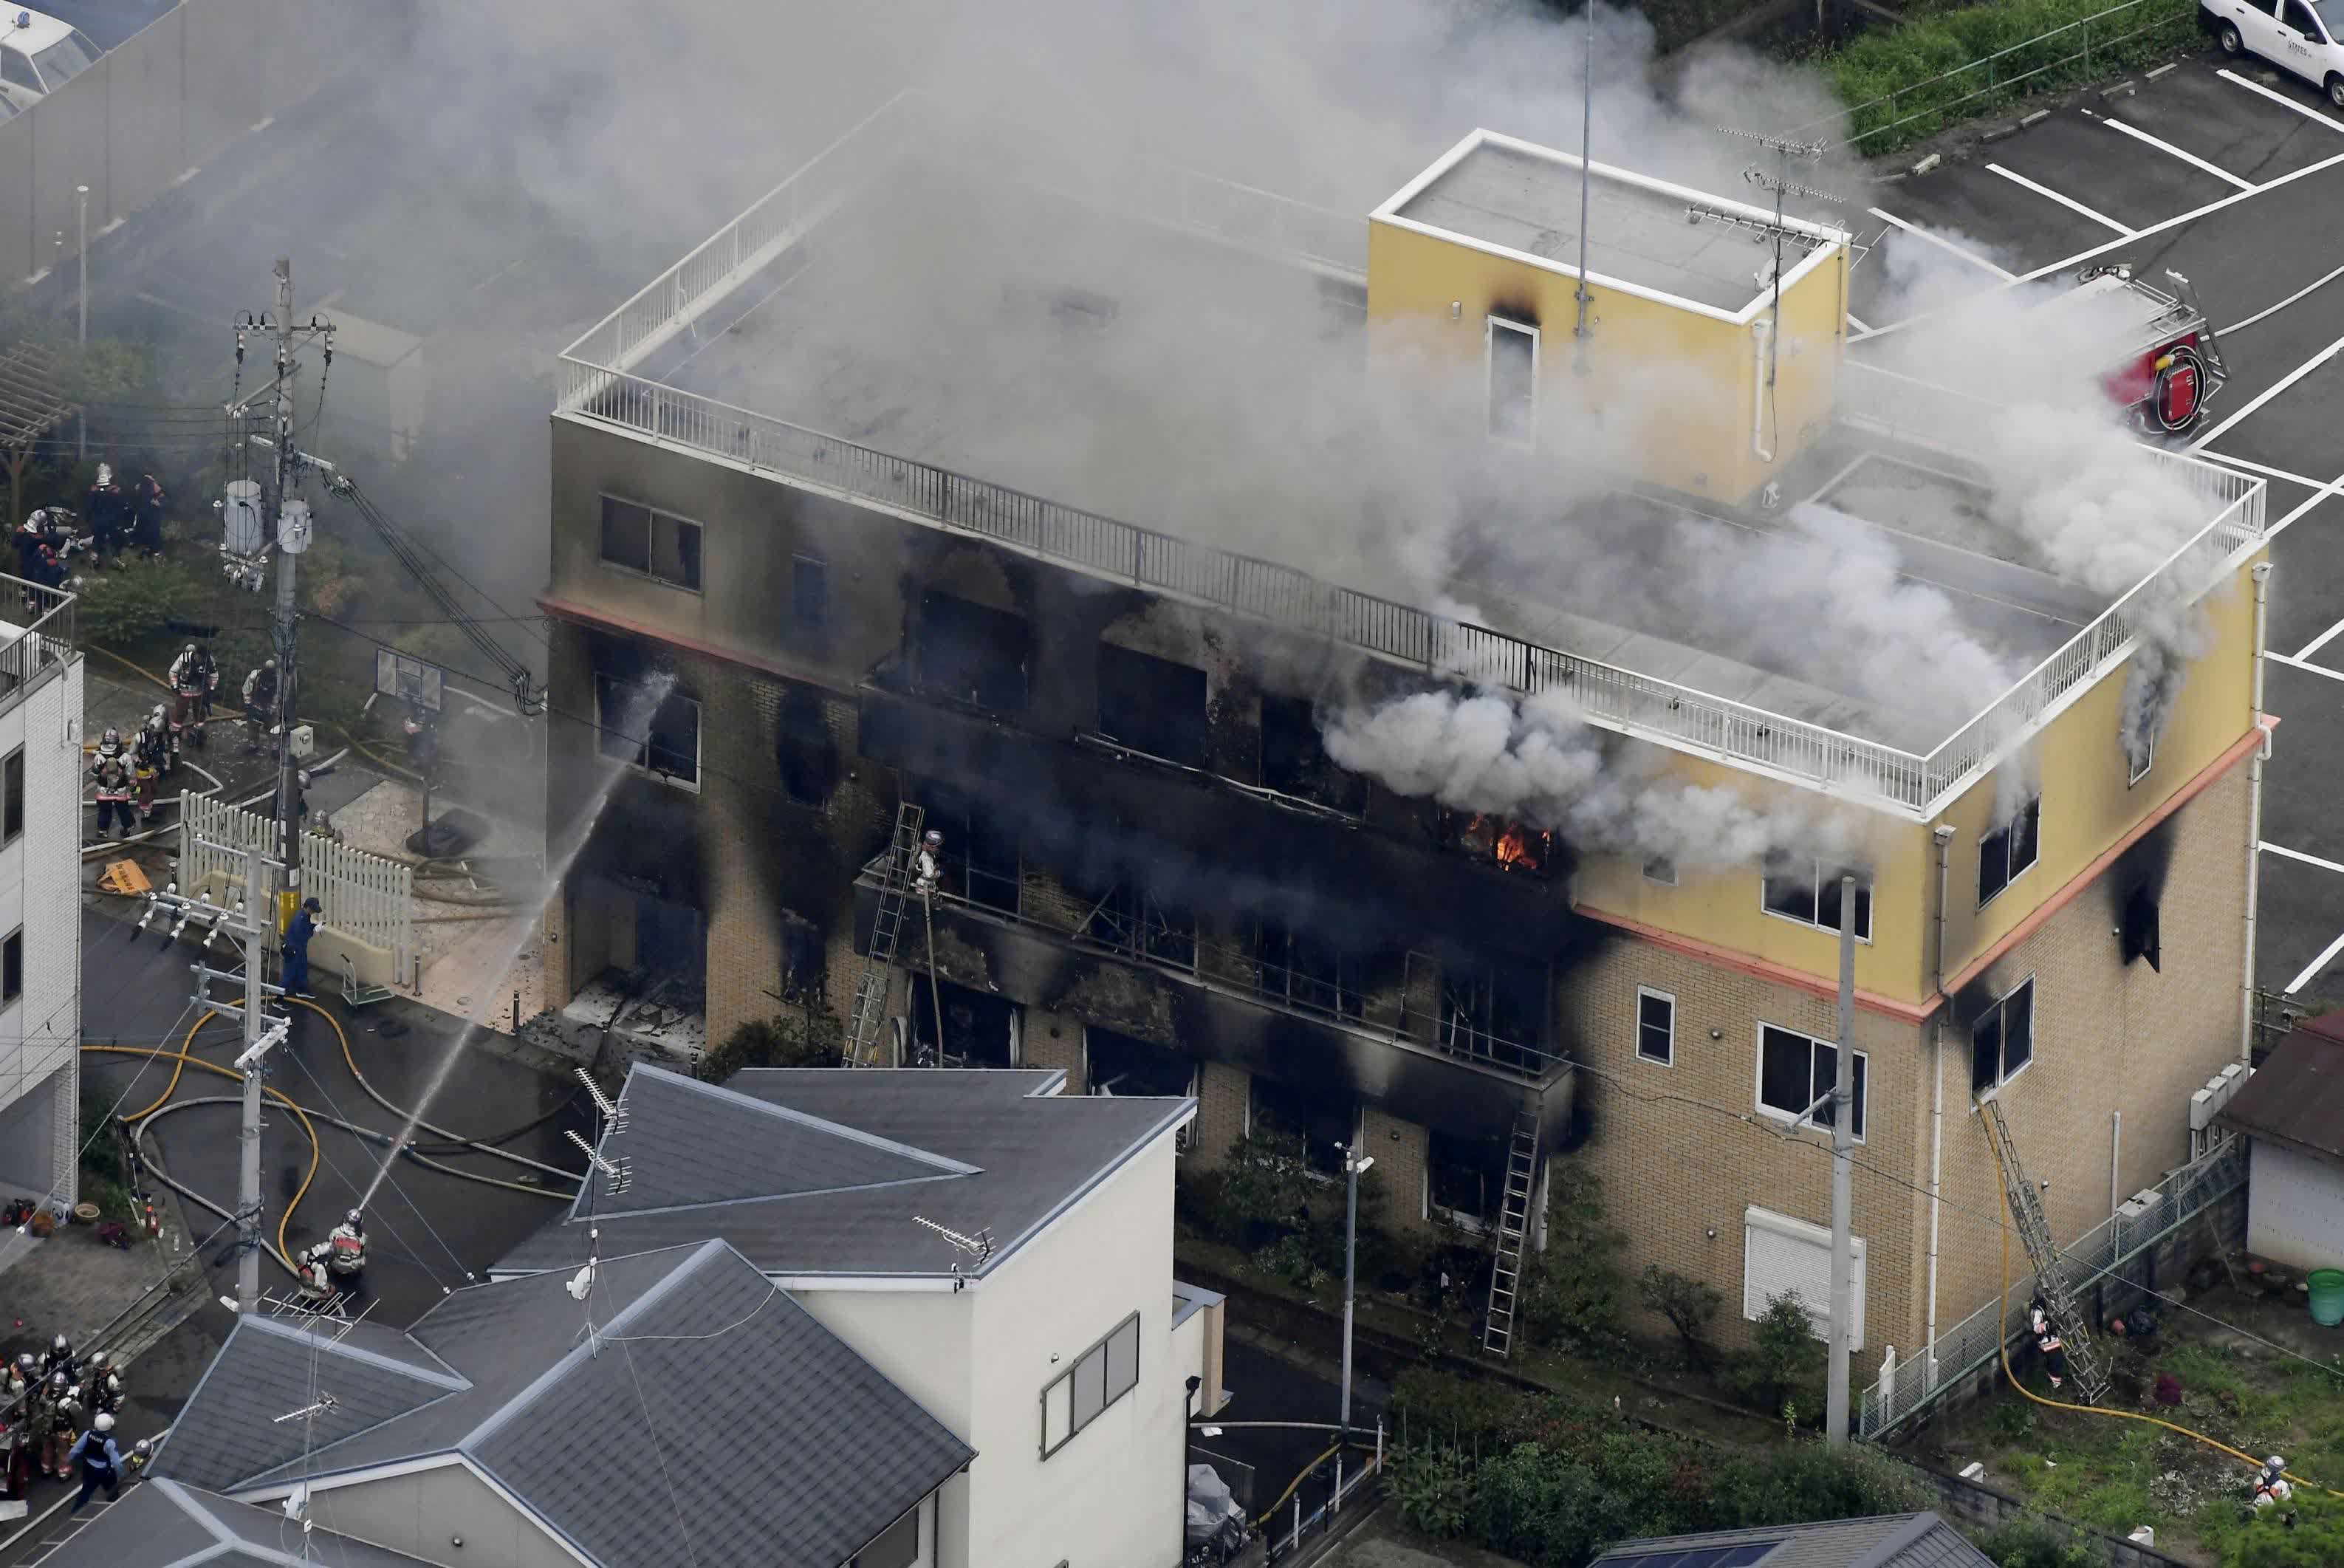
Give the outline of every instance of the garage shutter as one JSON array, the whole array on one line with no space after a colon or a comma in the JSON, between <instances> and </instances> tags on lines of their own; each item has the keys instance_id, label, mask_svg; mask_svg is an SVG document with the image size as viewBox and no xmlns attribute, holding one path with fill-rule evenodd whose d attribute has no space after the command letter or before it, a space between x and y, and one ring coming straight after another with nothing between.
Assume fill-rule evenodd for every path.
<instances>
[{"instance_id":1,"label":"garage shutter","mask_svg":"<svg viewBox=\"0 0 2344 1568\"><path fill-rule=\"evenodd\" d=\"M1796 1295L1806 1308L1820 1337L1828 1331L1831 1276L1831 1234L1829 1229L1753 1206L1745 1210L1745 1259L1743 1312L1747 1320L1759 1319L1771 1297L1787 1292ZM1852 1351L1864 1349L1866 1246L1863 1237L1853 1238L1854 1270Z\"/></svg>"}]
</instances>

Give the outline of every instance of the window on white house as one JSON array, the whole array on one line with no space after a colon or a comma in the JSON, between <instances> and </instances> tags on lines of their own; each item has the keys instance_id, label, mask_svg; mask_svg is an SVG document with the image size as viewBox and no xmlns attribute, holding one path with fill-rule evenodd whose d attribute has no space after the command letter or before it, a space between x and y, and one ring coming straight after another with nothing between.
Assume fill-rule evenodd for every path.
<instances>
[{"instance_id":1,"label":"window on white house","mask_svg":"<svg viewBox=\"0 0 2344 1568\"><path fill-rule=\"evenodd\" d=\"M1763 907L1772 914L1834 932L1841 928L1842 878L1850 873L1813 859L1781 861L1770 865L1763 878ZM1872 885L1868 876L1855 873L1854 936L1861 941L1870 941L1872 935Z\"/></svg>"},{"instance_id":2,"label":"window on white house","mask_svg":"<svg viewBox=\"0 0 2344 1568\"><path fill-rule=\"evenodd\" d=\"M923 1506L914 1506L850 1559L847 1568L914 1568L920 1554L920 1516Z\"/></svg>"},{"instance_id":3,"label":"window on white house","mask_svg":"<svg viewBox=\"0 0 2344 1568\"><path fill-rule=\"evenodd\" d=\"M1536 327L1491 316L1487 319L1488 391L1488 429L1492 437L1524 445L1534 443L1536 418L1536 383L1540 333Z\"/></svg>"},{"instance_id":4,"label":"window on white house","mask_svg":"<svg viewBox=\"0 0 2344 1568\"><path fill-rule=\"evenodd\" d=\"M1047 1459L1137 1385L1139 1368L1139 1313L1135 1312L1115 1330L1086 1351L1042 1391L1042 1457Z\"/></svg>"},{"instance_id":5,"label":"window on white house","mask_svg":"<svg viewBox=\"0 0 2344 1568\"><path fill-rule=\"evenodd\" d=\"M2036 861L2038 853L2040 795L2028 801L2009 823L1981 839L1979 847L1978 905L1982 907Z\"/></svg>"},{"instance_id":6,"label":"window on white house","mask_svg":"<svg viewBox=\"0 0 2344 1568\"><path fill-rule=\"evenodd\" d=\"M2034 979L2032 976L1982 1015L1973 1025L1973 1093L1978 1093L2007 1082L2032 1061Z\"/></svg>"},{"instance_id":7,"label":"window on white house","mask_svg":"<svg viewBox=\"0 0 2344 1568\"><path fill-rule=\"evenodd\" d=\"M597 725L601 753L677 784L697 788L700 765L700 704L696 700L672 691L653 707L643 684L599 673L595 676Z\"/></svg>"},{"instance_id":8,"label":"window on white house","mask_svg":"<svg viewBox=\"0 0 2344 1568\"><path fill-rule=\"evenodd\" d=\"M1640 1059L1662 1065L1672 1065L1675 1000L1671 994L1639 986L1636 1053Z\"/></svg>"},{"instance_id":9,"label":"window on white house","mask_svg":"<svg viewBox=\"0 0 2344 1568\"><path fill-rule=\"evenodd\" d=\"M1645 879L1659 885L1672 886L1677 885L1678 880L1676 865L1672 858L1666 856L1654 856L1645 860L1642 866L1642 875Z\"/></svg>"},{"instance_id":10,"label":"window on white house","mask_svg":"<svg viewBox=\"0 0 2344 1568\"><path fill-rule=\"evenodd\" d=\"M1805 1116L1816 1126L1830 1128L1834 1123L1834 1108L1826 1098L1836 1086L1837 1047L1833 1043L1763 1023L1759 1030L1757 1106L1763 1113L1794 1122ZM1860 1050L1854 1054L1853 1135L1859 1142L1865 1138L1868 1089L1867 1054Z\"/></svg>"},{"instance_id":11,"label":"window on white house","mask_svg":"<svg viewBox=\"0 0 2344 1568\"><path fill-rule=\"evenodd\" d=\"M696 592L702 589L702 525L642 505L606 496L601 499L601 558L605 562Z\"/></svg>"}]
</instances>

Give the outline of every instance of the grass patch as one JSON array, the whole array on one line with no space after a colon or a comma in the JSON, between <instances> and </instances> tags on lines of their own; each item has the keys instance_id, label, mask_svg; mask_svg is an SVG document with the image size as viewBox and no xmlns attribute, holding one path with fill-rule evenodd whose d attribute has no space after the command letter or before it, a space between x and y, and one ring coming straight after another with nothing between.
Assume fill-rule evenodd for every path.
<instances>
[{"instance_id":1,"label":"grass patch","mask_svg":"<svg viewBox=\"0 0 2344 1568\"><path fill-rule=\"evenodd\" d=\"M1814 59L1853 108L1851 130L1863 155L1882 155L2028 96L2095 80L2132 66L2159 61L2193 44L2198 36L2198 0L2139 0L2112 6L2109 0L2009 0L1964 5L1918 0L1903 27L1874 29Z\"/></svg>"}]
</instances>

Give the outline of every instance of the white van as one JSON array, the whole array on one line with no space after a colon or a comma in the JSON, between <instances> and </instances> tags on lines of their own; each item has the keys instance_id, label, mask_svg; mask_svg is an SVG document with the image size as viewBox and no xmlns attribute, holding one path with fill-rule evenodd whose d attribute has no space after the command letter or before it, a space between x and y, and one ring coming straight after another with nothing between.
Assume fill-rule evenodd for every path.
<instances>
[{"instance_id":1,"label":"white van","mask_svg":"<svg viewBox=\"0 0 2344 1568\"><path fill-rule=\"evenodd\" d=\"M6 16L5 26L0 26L0 95L18 108L25 108L96 63L102 53L87 36L66 22L36 11L19 9Z\"/></svg>"},{"instance_id":2,"label":"white van","mask_svg":"<svg viewBox=\"0 0 2344 1568\"><path fill-rule=\"evenodd\" d=\"M2344 0L2203 0L2201 16L2214 31L2224 52L2229 56L2256 55L2321 88L2332 105L2344 110L2344 46L2335 40L2344 33Z\"/></svg>"}]
</instances>

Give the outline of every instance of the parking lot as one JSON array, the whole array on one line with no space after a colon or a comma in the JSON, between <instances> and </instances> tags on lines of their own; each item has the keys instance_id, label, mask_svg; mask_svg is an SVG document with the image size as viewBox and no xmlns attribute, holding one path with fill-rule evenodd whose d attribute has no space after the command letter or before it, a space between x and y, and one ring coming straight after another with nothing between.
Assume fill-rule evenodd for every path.
<instances>
[{"instance_id":1,"label":"parking lot","mask_svg":"<svg viewBox=\"0 0 2344 1568\"><path fill-rule=\"evenodd\" d=\"M1898 329L1884 295L1889 259L1906 248L1929 247L1937 274L1974 274L1980 290L2061 276L2088 263L2127 261L2153 278L2172 268L2190 278L2219 335L2231 379L2188 444L2200 455L2268 478L2274 546L2266 705L2283 721L2265 782L2258 984L2299 996L2333 997L2344 989L2344 825L2334 782L2344 774L2344 443L2335 439L2344 396L2344 122L2311 86L2253 60L2230 62L2210 50L2055 109L2013 134L1952 155L1930 172L1873 187L1855 231L1872 248L1857 267L1850 298L1853 341Z\"/></svg>"}]
</instances>

